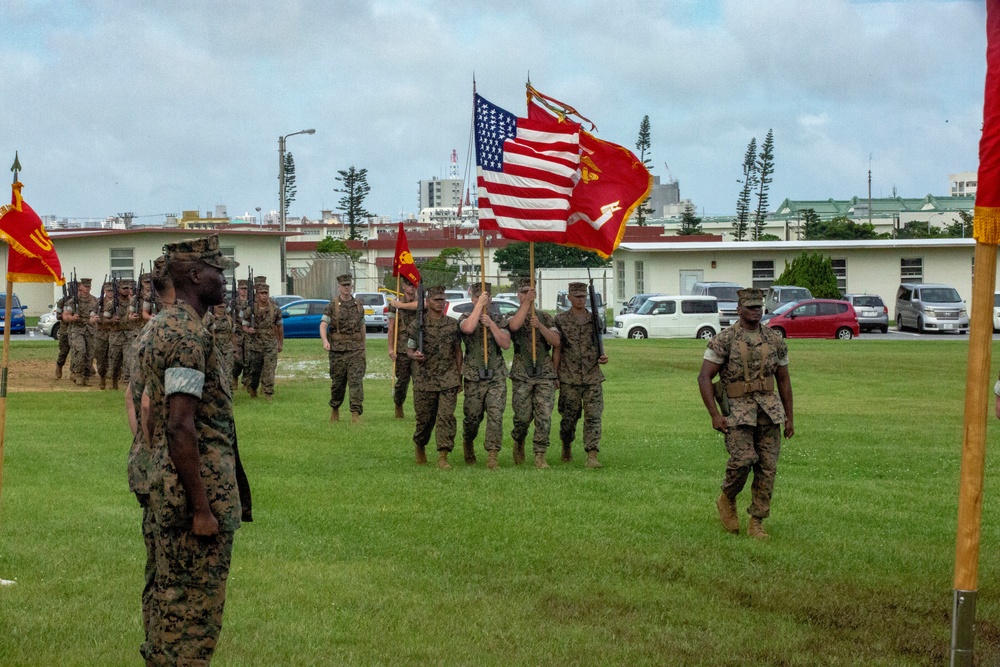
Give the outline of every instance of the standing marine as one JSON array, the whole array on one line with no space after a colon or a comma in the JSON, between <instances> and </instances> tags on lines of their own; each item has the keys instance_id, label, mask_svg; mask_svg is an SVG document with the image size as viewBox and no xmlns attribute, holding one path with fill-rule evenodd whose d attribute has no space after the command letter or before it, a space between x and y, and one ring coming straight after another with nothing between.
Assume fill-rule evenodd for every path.
<instances>
[{"instance_id":1,"label":"standing marine","mask_svg":"<svg viewBox=\"0 0 1000 667\"><path fill-rule=\"evenodd\" d=\"M338 294L327 306L319 326L319 334L329 358L329 374L331 379L330 422L339 421L339 409L344 400L346 388L350 391L349 401L352 423L357 423L362 415L364 396L363 381L366 370L366 333L364 304L352 294L353 280L351 274L343 274L337 277Z\"/></svg>"},{"instance_id":2,"label":"standing marine","mask_svg":"<svg viewBox=\"0 0 1000 667\"><path fill-rule=\"evenodd\" d=\"M104 391L111 360L111 342L118 330L117 322L114 318L115 286L113 282L107 280L102 286L101 294L98 299L98 319L94 327L94 355L99 383L99 388Z\"/></svg>"},{"instance_id":3,"label":"standing marine","mask_svg":"<svg viewBox=\"0 0 1000 667\"><path fill-rule=\"evenodd\" d=\"M771 328L761 325L764 295L761 289L749 288L738 291L738 322L725 329L709 342L698 378L700 394L711 418L713 428L724 434L728 458L721 493L716 503L720 520L727 531L738 535L740 526L735 503L752 470L751 503L747 510L750 518L747 534L756 539L768 539L762 523L769 515L780 449L780 428L783 424L785 438L793 437L793 397L788 365L788 351L786 341ZM715 387L712 380L718 375L721 381Z\"/></svg>"},{"instance_id":4,"label":"standing marine","mask_svg":"<svg viewBox=\"0 0 1000 667\"><path fill-rule=\"evenodd\" d=\"M275 376L278 354L283 350L283 322L280 309L269 295L269 286L263 276L259 282L255 277L254 291L255 295L253 303L244 311L243 330L245 335L247 356L245 372L246 376L245 383L251 397L256 398L260 389L267 401L272 400L275 384Z\"/></svg>"},{"instance_id":5,"label":"standing marine","mask_svg":"<svg viewBox=\"0 0 1000 667\"><path fill-rule=\"evenodd\" d=\"M248 279L238 279L237 284L237 296L230 301L230 310L235 322L232 345L233 349L232 386L234 392L238 387L239 377L243 373L246 358L245 343L245 334L240 324L243 320L243 314L249 306L248 293Z\"/></svg>"},{"instance_id":6,"label":"standing marine","mask_svg":"<svg viewBox=\"0 0 1000 667\"><path fill-rule=\"evenodd\" d=\"M412 374L411 361L406 353L406 336L410 326L416 317L416 297L417 287L407 279L402 278L402 298L390 300L388 317L389 321L388 332L388 354L395 366L395 379L393 387L393 397L396 419L404 419L404 406Z\"/></svg>"}]
</instances>

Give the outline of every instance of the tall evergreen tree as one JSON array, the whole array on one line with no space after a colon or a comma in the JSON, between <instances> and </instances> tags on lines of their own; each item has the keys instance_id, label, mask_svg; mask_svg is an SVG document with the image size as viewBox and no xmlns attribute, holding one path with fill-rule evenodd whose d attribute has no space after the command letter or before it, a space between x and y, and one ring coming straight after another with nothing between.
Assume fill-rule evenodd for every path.
<instances>
[{"instance_id":1,"label":"tall evergreen tree","mask_svg":"<svg viewBox=\"0 0 1000 667\"><path fill-rule=\"evenodd\" d=\"M285 215L287 216L291 202L295 200L296 191L297 193L295 182L296 181L294 160L291 152L286 152L284 159L284 188L285 200L283 203Z\"/></svg>"},{"instance_id":2,"label":"tall evergreen tree","mask_svg":"<svg viewBox=\"0 0 1000 667\"><path fill-rule=\"evenodd\" d=\"M734 230L733 235L736 241L746 241L749 224L750 204L751 193L757 185L756 156L756 140L754 136L748 145L743 164L743 179L736 181L743 185L737 200L736 211L736 219L733 223Z\"/></svg>"},{"instance_id":3,"label":"tall evergreen tree","mask_svg":"<svg viewBox=\"0 0 1000 667\"><path fill-rule=\"evenodd\" d=\"M648 115L644 115L640 125L638 138L636 144L636 148L639 152L639 159L647 169L651 169L651 142L650 123ZM653 209L648 206L649 197L646 197L635 210L635 218L638 225L645 226L647 217L653 213Z\"/></svg>"},{"instance_id":4,"label":"tall evergreen tree","mask_svg":"<svg viewBox=\"0 0 1000 667\"><path fill-rule=\"evenodd\" d=\"M769 185L772 181L771 175L774 171L773 136L773 130L770 129L762 145L756 164L758 181L757 200L757 206L752 225L752 240L760 240L767 215Z\"/></svg>"},{"instance_id":5,"label":"tall evergreen tree","mask_svg":"<svg viewBox=\"0 0 1000 667\"><path fill-rule=\"evenodd\" d=\"M702 234L703 232L701 225L702 218L695 215L695 210L692 204L687 203L682 214L681 221L681 226L677 232L678 236Z\"/></svg>"},{"instance_id":6,"label":"tall evergreen tree","mask_svg":"<svg viewBox=\"0 0 1000 667\"><path fill-rule=\"evenodd\" d=\"M334 191L344 193L338 203L338 209L343 212L349 225L349 240L359 239L360 235L357 231L357 224L364 219L373 216L364 208L363 201L370 191L370 187L367 182L367 172L365 168L357 169L352 164L348 170L338 170L339 176L335 178L343 184L341 188L334 188Z\"/></svg>"}]
</instances>

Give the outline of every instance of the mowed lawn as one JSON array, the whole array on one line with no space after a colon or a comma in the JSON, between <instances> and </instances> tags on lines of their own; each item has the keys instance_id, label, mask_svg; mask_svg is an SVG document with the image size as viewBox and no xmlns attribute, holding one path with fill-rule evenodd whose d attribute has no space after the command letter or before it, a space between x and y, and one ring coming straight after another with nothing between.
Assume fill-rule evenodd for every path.
<instances>
[{"instance_id":1,"label":"mowed lawn","mask_svg":"<svg viewBox=\"0 0 1000 667\"><path fill-rule=\"evenodd\" d=\"M413 465L411 405L404 420L393 420L385 341L370 341L363 424L328 423L326 362L319 341L291 341L282 357L274 404L237 395L236 414L241 449L253 485L255 520L238 531L217 665L939 665L947 662L967 344L949 339L891 342L867 336L855 341L790 341L797 435L783 446L767 544L723 532L714 510L726 454L697 395L696 376L705 344L698 341L609 341L601 470L587 470L579 438L572 464L559 463L558 417L554 418L548 472L511 464L508 409L500 471L466 467L457 453L448 472ZM0 587L0 665L136 665L142 633L139 604L144 556L138 507L126 488L125 457L130 443L120 393L76 390L20 393L11 386L0 511L0 577L18 583ZM1000 662L1000 469L991 450L986 473L976 648L982 665ZM52 344L23 342L12 348L12 363L52 358ZM998 422L990 415L989 445L998 443ZM749 488L738 501L745 530Z\"/></svg>"}]
</instances>

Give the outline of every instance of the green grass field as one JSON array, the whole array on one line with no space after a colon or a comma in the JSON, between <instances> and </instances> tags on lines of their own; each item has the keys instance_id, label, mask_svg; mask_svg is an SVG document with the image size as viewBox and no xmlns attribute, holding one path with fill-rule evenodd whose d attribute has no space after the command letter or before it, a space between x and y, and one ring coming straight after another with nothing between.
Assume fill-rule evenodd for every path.
<instances>
[{"instance_id":1,"label":"green grass field","mask_svg":"<svg viewBox=\"0 0 1000 667\"><path fill-rule=\"evenodd\" d=\"M938 665L947 663L966 352L966 343L948 340L790 341L797 433L782 452L767 544L724 533L714 510L726 454L698 397L695 379L704 346L700 341L609 341L601 470L585 470L581 445L571 465L558 462L558 436L546 471L511 464L508 415L500 471L457 464L451 472L413 465L411 406L404 421L393 420L385 341L370 341L364 422L329 424L325 359L318 341L291 341L278 369L283 378L272 405L237 395L236 414L241 448L254 490L255 521L238 531L217 665ZM139 508L128 492L124 470L129 438L119 392L75 391L19 393L11 386L0 514L0 577L18 583L0 588L0 665L140 665L142 546ZM991 451L986 477L976 646L980 665L1000 662L1000 538L997 464ZM26 342L12 347L12 364L54 356L52 344ZM738 501L745 530L749 488ZM997 444L998 420L990 418L989 443Z\"/></svg>"}]
</instances>

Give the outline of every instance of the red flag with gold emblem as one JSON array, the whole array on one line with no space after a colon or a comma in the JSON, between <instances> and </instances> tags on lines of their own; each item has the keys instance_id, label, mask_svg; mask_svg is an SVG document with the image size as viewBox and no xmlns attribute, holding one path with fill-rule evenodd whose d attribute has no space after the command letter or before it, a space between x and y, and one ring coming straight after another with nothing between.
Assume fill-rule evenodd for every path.
<instances>
[{"instance_id":1,"label":"red flag with gold emblem","mask_svg":"<svg viewBox=\"0 0 1000 667\"><path fill-rule=\"evenodd\" d=\"M15 182L12 186L11 204L0 207L0 238L9 245L7 271L7 280L11 282L53 282L60 285L65 282L62 272L59 258L40 218L21 197L22 182Z\"/></svg>"},{"instance_id":2,"label":"red flag with gold emblem","mask_svg":"<svg viewBox=\"0 0 1000 667\"><path fill-rule=\"evenodd\" d=\"M420 274L414 263L413 257L411 255L402 222L400 222L397 235L392 276L403 276L415 286L419 283L421 279Z\"/></svg>"}]
</instances>

